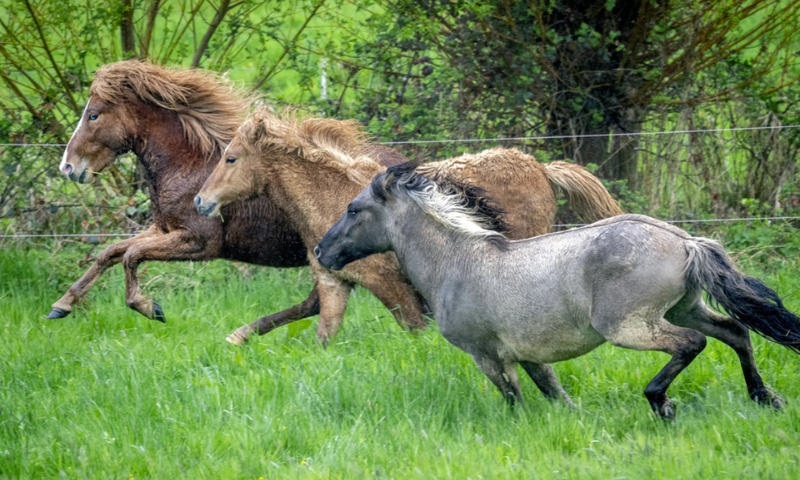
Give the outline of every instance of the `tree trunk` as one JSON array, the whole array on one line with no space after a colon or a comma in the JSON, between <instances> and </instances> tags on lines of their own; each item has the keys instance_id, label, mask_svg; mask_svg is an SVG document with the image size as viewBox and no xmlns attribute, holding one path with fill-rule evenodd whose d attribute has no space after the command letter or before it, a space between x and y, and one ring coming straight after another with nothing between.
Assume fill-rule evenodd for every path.
<instances>
[{"instance_id":1,"label":"tree trunk","mask_svg":"<svg viewBox=\"0 0 800 480\"><path fill-rule=\"evenodd\" d=\"M154 29L161 3L161 0L150 0L150 3L147 14L147 20L145 32L140 42L140 50L142 57L147 58L149 55L149 50Z\"/></svg>"},{"instance_id":2,"label":"tree trunk","mask_svg":"<svg viewBox=\"0 0 800 480\"><path fill-rule=\"evenodd\" d=\"M120 23L120 29L122 53L124 58L132 58L136 56L136 46L133 15L134 11L132 0L123 0L122 6L123 4Z\"/></svg>"},{"instance_id":3,"label":"tree trunk","mask_svg":"<svg viewBox=\"0 0 800 480\"><path fill-rule=\"evenodd\" d=\"M634 191L637 187L638 179L638 155L636 149L637 142L635 137L625 136L614 136L612 139L610 152L607 153L599 171L601 177L612 180L626 180L629 189Z\"/></svg>"}]
</instances>

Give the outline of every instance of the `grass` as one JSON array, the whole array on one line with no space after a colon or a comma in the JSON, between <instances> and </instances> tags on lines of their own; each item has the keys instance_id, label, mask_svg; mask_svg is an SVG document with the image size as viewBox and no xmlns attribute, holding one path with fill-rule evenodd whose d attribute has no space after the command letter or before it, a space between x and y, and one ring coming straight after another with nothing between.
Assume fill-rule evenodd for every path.
<instances>
[{"instance_id":1,"label":"grass","mask_svg":"<svg viewBox=\"0 0 800 480\"><path fill-rule=\"evenodd\" d=\"M5 247L0 256L0 478L247 478L675 478L800 478L800 386L796 380L800 359L785 349L756 337L756 357L766 381L789 402L785 413L776 413L748 401L738 362L731 350L712 339L703 354L680 376L669 392L678 406L678 420L671 426L653 417L641 392L667 359L664 354L635 352L604 346L583 357L554 366L563 385L582 409L576 412L544 400L529 379L523 378L524 407L509 410L468 356L447 343L433 327L416 337L402 333L388 313L367 291L353 294L342 331L327 350L317 345L311 322L274 332L238 349L224 342L225 336L246 321L301 301L311 286L305 270L276 270L215 262L208 264L149 264L143 274L147 293L163 306L169 322L165 325L146 319L125 308L122 272L116 267L97 283L86 305L64 320L42 320L42 316L85 267L78 261L91 247L80 245L61 252ZM800 310L798 260L767 268L746 266L785 296L790 309Z\"/></svg>"}]
</instances>

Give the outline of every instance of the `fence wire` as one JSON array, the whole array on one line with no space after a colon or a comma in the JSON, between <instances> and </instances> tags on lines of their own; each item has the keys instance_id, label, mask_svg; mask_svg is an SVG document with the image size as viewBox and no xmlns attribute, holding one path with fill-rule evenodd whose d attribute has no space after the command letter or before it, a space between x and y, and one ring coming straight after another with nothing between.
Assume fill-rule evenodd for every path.
<instances>
[{"instance_id":1,"label":"fence wire","mask_svg":"<svg viewBox=\"0 0 800 480\"><path fill-rule=\"evenodd\" d=\"M712 133L767 130L776 130L800 128L800 125L775 125L770 126L735 127L731 128L678 130L647 132L611 132L604 134L579 134L509 137L480 138L419 140L376 142L377 144L386 145L419 144L452 143L502 142L508 141L543 140L589 138L627 137L705 133ZM68 144L58 143L0 143L4 147L64 147Z\"/></svg>"},{"instance_id":2,"label":"fence wire","mask_svg":"<svg viewBox=\"0 0 800 480\"><path fill-rule=\"evenodd\" d=\"M776 125L770 126L735 127L731 128L678 130L647 132L616 132L604 134L584 134L485 138L447 139L419 140L376 142L383 145L425 144L493 142L566 139L609 137L617 137L624 136L628 137L641 136L671 135L701 133L715 133L745 131L776 130L800 128L800 125ZM113 237L132 237L139 233L85 233L79 234L53 233L51 234L8 234L0 235L0 238L10 238L14 239L27 238ZM665 222L675 224L755 221L800 220L800 216L776 216L772 217L751 217L729 218L665 220ZM0 147L64 147L68 144L58 143L0 143ZM580 227L588 225L584 223L571 223L569 224L554 224L553 227L565 228Z\"/></svg>"}]
</instances>

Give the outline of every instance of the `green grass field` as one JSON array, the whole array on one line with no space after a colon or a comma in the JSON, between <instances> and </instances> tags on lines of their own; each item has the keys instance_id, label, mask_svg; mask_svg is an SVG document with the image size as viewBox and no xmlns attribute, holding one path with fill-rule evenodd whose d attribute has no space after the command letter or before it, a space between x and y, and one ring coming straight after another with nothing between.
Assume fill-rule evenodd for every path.
<instances>
[{"instance_id":1,"label":"green grass field","mask_svg":"<svg viewBox=\"0 0 800 480\"><path fill-rule=\"evenodd\" d=\"M82 245L58 252L5 245L0 254L0 478L220 479L237 478L633 478L800 478L800 387L797 381L800 358L783 348L756 338L756 357L766 381L789 402L784 414L762 408L749 401L735 353L715 340L672 386L670 393L678 407L678 420L670 425L654 418L641 392L668 358L663 354L633 352L604 346L581 358L554 366L560 380L581 408L579 412L545 401L527 377L521 382L527 401L521 408L509 409L466 354L447 344L434 327L415 337L401 331L389 314L367 291L353 294L343 329L328 350L318 346L311 321L298 328L283 328L238 349L224 342L227 334L244 322L303 300L311 285L306 271L235 266L229 263L145 265L142 276L146 292L163 306L169 322L165 325L145 319L125 308L122 271L116 267L96 284L88 303L64 320L42 320L52 304L86 267L77 262L92 248ZM790 309L800 310L798 259L770 266L743 265L785 296Z\"/></svg>"}]
</instances>

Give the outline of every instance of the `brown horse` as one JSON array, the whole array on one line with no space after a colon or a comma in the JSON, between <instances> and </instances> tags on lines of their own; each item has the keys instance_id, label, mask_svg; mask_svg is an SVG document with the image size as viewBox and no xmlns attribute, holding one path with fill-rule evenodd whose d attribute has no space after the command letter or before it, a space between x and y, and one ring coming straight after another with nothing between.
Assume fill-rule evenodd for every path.
<instances>
[{"instance_id":1,"label":"brown horse","mask_svg":"<svg viewBox=\"0 0 800 480\"><path fill-rule=\"evenodd\" d=\"M409 326L424 326L421 300L400 269L393 254L378 255L359 260L336 272L321 268L311 251L353 199L375 175L385 169L362 151L364 131L358 122L326 119L307 119L300 121L291 114L273 115L268 108L261 108L241 126L213 173L206 181L195 200L199 213L215 217L227 204L261 193L269 196L294 224L308 250L310 265L319 286L321 309L317 335L323 343L338 330L344 314L350 290L356 284L366 287L393 312L399 323L403 318ZM590 220L621 214L620 209L597 179L582 167L561 162L543 166L519 150L495 148L481 153L420 166L421 173L433 176L442 172L484 188L506 212L512 228L508 233L510 238L525 238L550 232L556 207L553 186L566 190L579 214ZM263 333L255 322L237 329L227 340L239 345L247 340L252 332Z\"/></svg>"},{"instance_id":2,"label":"brown horse","mask_svg":"<svg viewBox=\"0 0 800 480\"><path fill-rule=\"evenodd\" d=\"M154 223L144 232L130 239L113 244L102 251L93 265L53 306L48 319L67 316L107 268L122 261L125 271L127 305L150 319L165 320L161 307L141 294L137 274L138 265L148 260L172 261L228 259L275 267L298 267L308 264L305 245L285 214L265 196L233 202L223 209L225 222L198 215L192 199L216 164L224 147L230 141L248 109L250 100L218 75L200 70L175 70L132 60L107 65L98 70L90 90L90 99L64 154L60 170L73 181L88 182L121 154L132 150L138 158L148 181ZM270 324L287 319L302 318L320 313L316 287L307 300L294 307L261 320ZM372 147L367 153L389 165L402 163L406 158L386 147Z\"/></svg>"}]
</instances>

